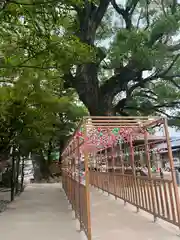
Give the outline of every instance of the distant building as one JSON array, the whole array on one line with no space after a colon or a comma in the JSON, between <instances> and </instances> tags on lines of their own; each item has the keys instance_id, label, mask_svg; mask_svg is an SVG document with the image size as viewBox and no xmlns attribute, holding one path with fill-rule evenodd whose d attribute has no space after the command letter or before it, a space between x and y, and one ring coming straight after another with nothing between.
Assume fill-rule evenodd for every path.
<instances>
[{"instance_id":1,"label":"distant building","mask_svg":"<svg viewBox=\"0 0 180 240\"><path fill-rule=\"evenodd\" d=\"M172 150L172 153L174 158L179 158L180 160L180 138L176 137L172 137L170 141ZM160 151L160 155L163 167L165 166L165 163L169 162L169 159L167 147L167 143L163 143L159 145L158 144L158 148L163 150Z\"/></svg>"}]
</instances>

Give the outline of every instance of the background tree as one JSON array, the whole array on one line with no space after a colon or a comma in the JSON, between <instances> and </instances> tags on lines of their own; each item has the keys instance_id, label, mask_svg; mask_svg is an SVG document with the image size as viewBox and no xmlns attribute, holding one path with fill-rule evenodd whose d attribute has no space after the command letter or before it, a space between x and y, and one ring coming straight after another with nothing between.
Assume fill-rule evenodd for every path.
<instances>
[{"instance_id":1,"label":"background tree","mask_svg":"<svg viewBox=\"0 0 180 240\"><path fill-rule=\"evenodd\" d=\"M82 105L78 106L76 103L76 95L73 90L65 91L59 80L55 82L55 72L47 70L38 70L32 72L30 69L26 68L20 72L15 81L12 81L11 85L4 84L4 85L0 87L0 113L1 111L0 120L1 123L0 128L0 148L1 158L8 159L11 147L13 146L19 149L21 156L28 156L29 152L35 153L41 156L40 166L42 175L48 176L49 172L49 166L51 163L51 159L47 159L50 161L45 161L45 154L47 151L50 155L53 150L61 145L63 147L64 142L71 133L82 116L86 114L86 110Z\"/></svg>"}]
</instances>

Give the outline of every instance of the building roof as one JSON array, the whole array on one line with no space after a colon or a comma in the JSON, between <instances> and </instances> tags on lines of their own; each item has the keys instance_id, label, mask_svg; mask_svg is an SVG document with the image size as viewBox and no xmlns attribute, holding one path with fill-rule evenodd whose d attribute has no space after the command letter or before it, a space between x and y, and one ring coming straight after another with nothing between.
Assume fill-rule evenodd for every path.
<instances>
[{"instance_id":1,"label":"building roof","mask_svg":"<svg viewBox=\"0 0 180 240\"><path fill-rule=\"evenodd\" d=\"M171 146L172 147L172 151L177 151L175 150L180 149L180 138L176 137L172 137L170 140ZM160 152L163 153L167 152L167 143L162 143L156 146L158 147L156 148L160 149L164 149L164 150Z\"/></svg>"},{"instance_id":2,"label":"building roof","mask_svg":"<svg viewBox=\"0 0 180 240\"><path fill-rule=\"evenodd\" d=\"M156 141L162 141L166 139L164 136L158 136L149 134L148 137L148 141L153 141L151 142ZM138 136L137 136L135 141L144 141L144 134L138 134Z\"/></svg>"}]
</instances>

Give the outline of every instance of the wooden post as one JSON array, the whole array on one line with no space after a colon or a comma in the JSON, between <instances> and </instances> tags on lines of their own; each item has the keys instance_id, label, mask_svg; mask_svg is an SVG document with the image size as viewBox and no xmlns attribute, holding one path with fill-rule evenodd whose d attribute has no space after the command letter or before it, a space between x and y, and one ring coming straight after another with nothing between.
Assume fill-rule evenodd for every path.
<instances>
[{"instance_id":1,"label":"wooden post","mask_svg":"<svg viewBox=\"0 0 180 240\"><path fill-rule=\"evenodd\" d=\"M96 178L97 186L96 186L99 191L99 176L98 171L99 173L98 168L98 154L96 154L95 158L96 172Z\"/></svg>"},{"instance_id":2,"label":"wooden post","mask_svg":"<svg viewBox=\"0 0 180 240\"><path fill-rule=\"evenodd\" d=\"M73 169L73 173L72 177L73 177L72 181L73 189L72 188L73 194L73 202L72 207L76 214L77 205L76 207L76 205L77 191L76 193L77 189L77 183L76 172L77 174L76 167L76 142L73 138L73 144L72 153Z\"/></svg>"},{"instance_id":3,"label":"wooden post","mask_svg":"<svg viewBox=\"0 0 180 240\"><path fill-rule=\"evenodd\" d=\"M178 190L176 179L175 172L173 157L172 152L171 146L169 133L168 128L168 124L167 119L164 119L164 126L165 134L167 142L167 147L169 160L171 171L172 180L173 184L174 191L176 204L178 219L179 225L179 229L180 227L180 200Z\"/></svg>"},{"instance_id":4,"label":"wooden post","mask_svg":"<svg viewBox=\"0 0 180 240\"><path fill-rule=\"evenodd\" d=\"M87 228L88 232L87 236L88 240L91 240L92 239L91 230L91 223L90 206L90 196L89 179L89 174L88 161L88 157L87 144L88 143L84 142L85 146L84 153L85 172L85 185L86 197L87 213ZM87 130L85 125L85 135L84 139L86 139L87 135Z\"/></svg>"},{"instance_id":5,"label":"wooden post","mask_svg":"<svg viewBox=\"0 0 180 240\"><path fill-rule=\"evenodd\" d=\"M135 186L135 194L136 202L137 212L139 212L139 208L138 203L139 205L138 196L138 188L136 174L136 169L134 163L134 148L132 138L132 133L130 136L130 150L131 162L133 174Z\"/></svg>"},{"instance_id":6,"label":"wooden post","mask_svg":"<svg viewBox=\"0 0 180 240\"><path fill-rule=\"evenodd\" d=\"M146 160L148 168L148 177L150 181L150 185L152 200L152 204L154 216L154 222L156 222L157 218L157 216L155 208L155 198L153 186L152 174L151 169L150 158L149 151L148 138L148 134L145 128L144 138L145 142L145 148Z\"/></svg>"},{"instance_id":7,"label":"wooden post","mask_svg":"<svg viewBox=\"0 0 180 240\"><path fill-rule=\"evenodd\" d=\"M112 161L113 175L114 190L114 194L116 201L117 199L117 191L116 182L116 178L115 163L115 154L117 149L115 149L115 146L117 145L113 144L112 147Z\"/></svg>"},{"instance_id":8,"label":"wooden post","mask_svg":"<svg viewBox=\"0 0 180 240\"><path fill-rule=\"evenodd\" d=\"M120 142L119 145L119 151L121 166L122 166L121 173L124 174L124 166L123 153L122 146L122 142Z\"/></svg>"},{"instance_id":9,"label":"wooden post","mask_svg":"<svg viewBox=\"0 0 180 240\"><path fill-rule=\"evenodd\" d=\"M71 205L72 203L72 154L71 156L72 152L72 147L70 144L69 151L70 165L70 170L69 185L69 201Z\"/></svg>"},{"instance_id":10,"label":"wooden post","mask_svg":"<svg viewBox=\"0 0 180 240\"><path fill-rule=\"evenodd\" d=\"M121 170L122 178L122 190L123 196L122 196L124 199L124 205L126 205L125 194L125 190L124 175L125 171L124 170L124 158L122 157L124 157L123 153L122 144L122 140L120 140L119 145L120 160L122 168Z\"/></svg>"},{"instance_id":11,"label":"wooden post","mask_svg":"<svg viewBox=\"0 0 180 240\"><path fill-rule=\"evenodd\" d=\"M143 153L141 149L137 150L139 151L140 163L142 167L144 166L144 162Z\"/></svg>"},{"instance_id":12,"label":"wooden post","mask_svg":"<svg viewBox=\"0 0 180 240\"><path fill-rule=\"evenodd\" d=\"M109 176L109 157L108 150L109 149L105 148L105 152L106 166L106 170L107 174L106 177L107 175L107 180L108 184L107 185L108 191L108 195L110 195L109 191L110 191L109 185L110 187Z\"/></svg>"},{"instance_id":13,"label":"wooden post","mask_svg":"<svg viewBox=\"0 0 180 240\"><path fill-rule=\"evenodd\" d=\"M82 227L81 214L81 206L82 208L81 199L81 183L80 168L80 146L79 137L77 137L77 150L78 166L78 182L79 190L78 188L79 194L79 207L78 205L79 209L79 219L80 227L80 231L82 231Z\"/></svg>"}]
</instances>

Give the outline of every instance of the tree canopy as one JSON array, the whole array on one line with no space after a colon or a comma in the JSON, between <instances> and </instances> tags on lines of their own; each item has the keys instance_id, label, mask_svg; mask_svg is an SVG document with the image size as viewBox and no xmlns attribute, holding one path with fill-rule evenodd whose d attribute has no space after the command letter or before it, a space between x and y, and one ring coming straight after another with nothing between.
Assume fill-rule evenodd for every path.
<instances>
[{"instance_id":1,"label":"tree canopy","mask_svg":"<svg viewBox=\"0 0 180 240\"><path fill-rule=\"evenodd\" d=\"M37 7L29 5L28 1L24 1L24 6L14 1L5 1L1 4L0 19L1 17L0 32L0 37L1 41L0 48L0 66L1 70L0 75L0 148L1 158L7 159L12 146L18 147L23 155L27 155L31 151L43 151L47 152L58 146L62 147L66 139L72 132L77 123L87 112L85 108L82 104L77 104L78 101L76 92L72 88L64 89L63 75L66 70L73 66L74 63L79 64L86 59L92 60L91 48L80 43L78 38L67 32L71 20L67 13L68 9L57 12L58 18L57 22L49 11L53 11L55 9L47 4L47 11L43 12L44 16L39 14L42 9L41 3ZM79 53L75 55L76 51L77 48Z\"/></svg>"},{"instance_id":2,"label":"tree canopy","mask_svg":"<svg viewBox=\"0 0 180 240\"><path fill-rule=\"evenodd\" d=\"M6 157L13 145L21 149L21 154L27 156L30 151L48 150L49 144L50 144L54 147L60 146L61 142L64 142L68 136L72 133L77 121L79 121L82 116L86 114L86 109L82 106L77 106L76 102L76 95L73 90L64 91L58 79L58 83L54 79L54 74L39 70L35 72L30 71L29 69L25 69L13 84L9 85L2 85L0 89L0 152Z\"/></svg>"},{"instance_id":3,"label":"tree canopy","mask_svg":"<svg viewBox=\"0 0 180 240\"><path fill-rule=\"evenodd\" d=\"M75 89L80 99L88 109L91 115L106 115L119 114L123 115L152 114L165 114L179 118L179 89L180 85L179 54L180 44L179 39L180 5L177 0L164 0L160 1L150 0L54 0L49 1L41 0L6 0L1 5L1 66L2 81L7 82L23 69L40 70L48 70L52 72L56 72L57 76L65 89Z\"/></svg>"}]
</instances>

